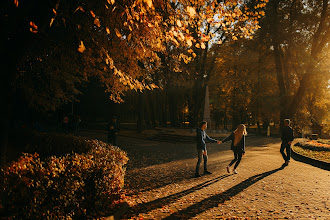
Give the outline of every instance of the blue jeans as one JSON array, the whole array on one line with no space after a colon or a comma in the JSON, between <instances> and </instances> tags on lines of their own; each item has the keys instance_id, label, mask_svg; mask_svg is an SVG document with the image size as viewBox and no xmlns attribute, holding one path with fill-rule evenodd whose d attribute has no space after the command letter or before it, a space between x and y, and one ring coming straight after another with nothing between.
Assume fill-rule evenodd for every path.
<instances>
[{"instance_id":1,"label":"blue jeans","mask_svg":"<svg viewBox=\"0 0 330 220\"><path fill-rule=\"evenodd\" d=\"M208 171L207 170L207 162L208 158L207 153L205 156L203 153L203 149L197 149L198 155L198 159L196 167L196 174L199 174L200 165L202 162L203 159L204 161L204 172Z\"/></svg>"}]
</instances>

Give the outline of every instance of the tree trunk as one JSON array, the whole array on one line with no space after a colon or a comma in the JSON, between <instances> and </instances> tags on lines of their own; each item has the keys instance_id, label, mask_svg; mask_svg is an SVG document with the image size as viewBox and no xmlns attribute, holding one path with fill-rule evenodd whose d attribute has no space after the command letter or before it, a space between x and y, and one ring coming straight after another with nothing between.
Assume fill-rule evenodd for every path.
<instances>
[{"instance_id":1,"label":"tree trunk","mask_svg":"<svg viewBox=\"0 0 330 220\"><path fill-rule=\"evenodd\" d=\"M140 93L139 96L139 104L138 102L139 108L138 114L137 127L137 132L142 132L145 128L145 93Z\"/></svg>"}]
</instances>

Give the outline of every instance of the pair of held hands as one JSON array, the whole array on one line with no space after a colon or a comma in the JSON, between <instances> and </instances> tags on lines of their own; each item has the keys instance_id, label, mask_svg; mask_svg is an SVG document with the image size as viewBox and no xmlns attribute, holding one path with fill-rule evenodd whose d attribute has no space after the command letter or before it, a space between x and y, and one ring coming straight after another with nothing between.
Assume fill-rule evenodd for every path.
<instances>
[{"instance_id":1,"label":"pair of held hands","mask_svg":"<svg viewBox=\"0 0 330 220\"><path fill-rule=\"evenodd\" d=\"M224 142L220 141L217 141L217 144L222 144ZM206 149L205 151L204 149L203 154L206 155L207 153ZM244 152L243 155L245 154Z\"/></svg>"}]
</instances>

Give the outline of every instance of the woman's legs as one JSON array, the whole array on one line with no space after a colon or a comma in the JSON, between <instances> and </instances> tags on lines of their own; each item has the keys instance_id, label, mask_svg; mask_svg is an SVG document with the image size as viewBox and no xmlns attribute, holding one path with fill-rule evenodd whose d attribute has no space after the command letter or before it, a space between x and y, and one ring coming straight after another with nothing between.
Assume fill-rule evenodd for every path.
<instances>
[{"instance_id":1,"label":"woman's legs","mask_svg":"<svg viewBox=\"0 0 330 220\"><path fill-rule=\"evenodd\" d=\"M242 153L237 153L237 158L238 156L237 161L235 165L234 168L235 170L238 166L240 162L242 157Z\"/></svg>"},{"instance_id":2,"label":"woman's legs","mask_svg":"<svg viewBox=\"0 0 330 220\"><path fill-rule=\"evenodd\" d=\"M229 166L231 166L238 160L238 156L237 152L234 151L234 159L230 162Z\"/></svg>"}]
</instances>

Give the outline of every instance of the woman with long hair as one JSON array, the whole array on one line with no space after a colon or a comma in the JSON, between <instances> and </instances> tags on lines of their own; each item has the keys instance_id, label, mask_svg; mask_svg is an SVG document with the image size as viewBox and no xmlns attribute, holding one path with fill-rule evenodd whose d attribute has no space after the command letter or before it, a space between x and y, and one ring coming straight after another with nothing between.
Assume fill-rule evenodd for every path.
<instances>
[{"instance_id":1,"label":"woman with long hair","mask_svg":"<svg viewBox=\"0 0 330 220\"><path fill-rule=\"evenodd\" d=\"M234 164L235 163L234 169L234 173L237 174L236 168L237 168L241 160L241 159L245 152L245 137L247 134L246 128L244 124L240 124L234 132L223 140L222 141L221 143L223 143L231 140L232 141L231 146L231 150L233 150L234 154L234 158L227 167L227 172L230 173L230 166Z\"/></svg>"}]
</instances>

